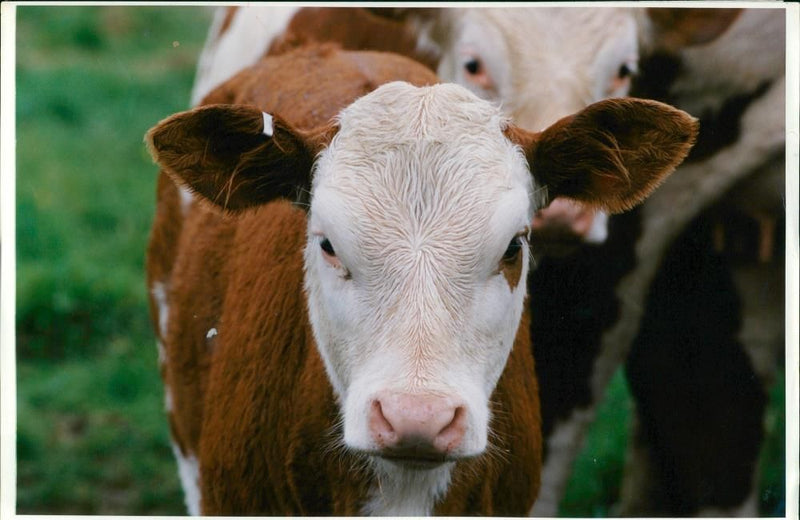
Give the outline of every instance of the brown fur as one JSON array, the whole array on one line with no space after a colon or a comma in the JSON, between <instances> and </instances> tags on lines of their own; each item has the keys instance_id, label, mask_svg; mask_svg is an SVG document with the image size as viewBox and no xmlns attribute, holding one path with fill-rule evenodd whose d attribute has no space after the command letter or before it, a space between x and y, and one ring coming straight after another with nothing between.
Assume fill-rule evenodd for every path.
<instances>
[{"instance_id":1,"label":"brown fur","mask_svg":"<svg viewBox=\"0 0 800 520\"><path fill-rule=\"evenodd\" d=\"M354 50L365 50L391 52L409 57L435 71L438 60L417 48L417 38L410 30L408 25L400 21L376 14L365 9L349 7L344 8L328 7L306 7L298 11L290 21L285 32L273 41L268 50L269 55L281 54L289 50L307 45L312 42L330 42L339 44L343 49Z\"/></svg>"},{"instance_id":2,"label":"brown fur","mask_svg":"<svg viewBox=\"0 0 800 520\"><path fill-rule=\"evenodd\" d=\"M404 80L420 86L437 82L434 74L422 66L402 57L377 52L341 53L334 44L304 46L279 56L273 56L243 71L208 95L202 104L243 105L239 107L206 107L187 115L179 114L168 118L148 132L147 139L151 152L175 180L183 184L189 176L189 188L231 210L238 210L266 202L278 195L304 204L310 188L310 167L315 155L330 139L335 131L331 121L341 108L390 80ZM268 140L263 134L262 111L281 116L274 119L274 137ZM280 158L285 166L285 157L298 157L291 169L278 169L275 162ZM236 173L219 191L220 178L228 176L227 166L234 163ZM303 91L303 103L290 93ZM298 132L304 136L303 143L294 137ZM193 141L197 135L202 135L203 143ZM176 171L192 173L178 178ZM309 140L315 144L310 148L305 145ZM305 175L302 183L296 180Z\"/></svg>"},{"instance_id":3,"label":"brown fur","mask_svg":"<svg viewBox=\"0 0 800 520\"><path fill-rule=\"evenodd\" d=\"M239 7L233 6L226 9L225 17L220 27L218 34L221 38L230 27L236 14Z\"/></svg>"},{"instance_id":4,"label":"brown fur","mask_svg":"<svg viewBox=\"0 0 800 520\"><path fill-rule=\"evenodd\" d=\"M522 255L522 249L517 255L510 259L502 259L500 263L500 269L507 281L510 289L513 291L518 285L522 275L523 262Z\"/></svg>"}]
</instances>

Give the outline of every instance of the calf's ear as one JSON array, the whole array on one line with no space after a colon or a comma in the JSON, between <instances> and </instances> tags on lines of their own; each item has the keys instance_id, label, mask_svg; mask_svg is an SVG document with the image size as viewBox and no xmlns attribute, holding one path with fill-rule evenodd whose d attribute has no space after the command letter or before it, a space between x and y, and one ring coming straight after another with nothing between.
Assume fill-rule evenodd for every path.
<instances>
[{"instance_id":1,"label":"calf's ear","mask_svg":"<svg viewBox=\"0 0 800 520\"><path fill-rule=\"evenodd\" d=\"M628 98L603 100L557 122L540 133L535 133L510 125L505 132L507 137L522 147L533 175L539 185L547 187L547 204L558 196L564 196L612 213L622 212L640 203L684 160L695 140L698 129L698 121L686 113L660 102Z\"/></svg>"},{"instance_id":2,"label":"calf's ear","mask_svg":"<svg viewBox=\"0 0 800 520\"><path fill-rule=\"evenodd\" d=\"M162 121L147 132L145 139L154 161L177 182L224 209L236 211L262 204L278 198L285 198L298 202L306 202L311 183L311 170L317 152L327 145L336 129L332 127L306 133L297 131L278 117L267 114L254 107L239 105L208 105L174 115Z\"/></svg>"}]
</instances>

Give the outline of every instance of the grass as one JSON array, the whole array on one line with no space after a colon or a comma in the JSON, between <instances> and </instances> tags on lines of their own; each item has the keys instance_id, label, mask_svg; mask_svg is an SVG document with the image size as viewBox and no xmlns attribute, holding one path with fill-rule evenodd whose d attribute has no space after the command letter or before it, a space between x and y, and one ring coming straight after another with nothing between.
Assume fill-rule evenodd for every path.
<instances>
[{"instance_id":1,"label":"grass","mask_svg":"<svg viewBox=\"0 0 800 520\"><path fill-rule=\"evenodd\" d=\"M17 511L21 514L185 514L183 500L169 443L155 345L147 310L143 266L143 254L153 214L156 170L141 141L146 130L162 118L187 107L196 60L210 20L209 11L194 7L22 7L17 11L17 400L18 412ZM630 401L624 379L617 374L576 466L560 514L571 516L605 516L611 514L618 495L626 444ZM783 496L783 380L775 385L767 425L771 433L765 448L762 511L769 514L779 511Z\"/></svg>"},{"instance_id":2,"label":"grass","mask_svg":"<svg viewBox=\"0 0 800 520\"><path fill-rule=\"evenodd\" d=\"M610 382L605 400L598 411L596 419L591 429L587 432L584 449L575 461L566 492L559 509L559 517L602 517L615 516L614 509L620 493L626 447L629 436L628 426L633 405L623 372L619 370Z\"/></svg>"},{"instance_id":3,"label":"grass","mask_svg":"<svg viewBox=\"0 0 800 520\"><path fill-rule=\"evenodd\" d=\"M156 170L143 145L144 132L164 117L187 107L196 60L211 18L205 9L172 7L21 7L17 11L17 197L18 513L55 514L184 514L183 500L168 439L154 338L149 321L144 282L143 257L154 206Z\"/></svg>"}]
</instances>

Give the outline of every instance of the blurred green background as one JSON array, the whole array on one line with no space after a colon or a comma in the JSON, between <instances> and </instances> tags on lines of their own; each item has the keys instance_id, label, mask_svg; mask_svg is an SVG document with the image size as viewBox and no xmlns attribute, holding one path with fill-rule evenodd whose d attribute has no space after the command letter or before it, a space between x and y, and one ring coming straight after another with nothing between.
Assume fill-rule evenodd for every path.
<instances>
[{"instance_id":1,"label":"blurred green background","mask_svg":"<svg viewBox=\"0 0 800 520\"><path fill-rule=\"evenodd\" d=\"M94 514L161 515L184 514L183 498L169 441L154 338L149 321L143 272L144 253L154 208L156 170L143 144L143 133L162 118L187 108L197 57L211 19L211 11L200 7L52 7L20 6L17 11L17 472L18 514ZM617 374L576 468L560 513L566 516L609 516L619 493L631 404L624 378ZM772 389L762 470L761 514L776 514L784 496L784 423L783 378Z\"/></svg>"}]
</instances>

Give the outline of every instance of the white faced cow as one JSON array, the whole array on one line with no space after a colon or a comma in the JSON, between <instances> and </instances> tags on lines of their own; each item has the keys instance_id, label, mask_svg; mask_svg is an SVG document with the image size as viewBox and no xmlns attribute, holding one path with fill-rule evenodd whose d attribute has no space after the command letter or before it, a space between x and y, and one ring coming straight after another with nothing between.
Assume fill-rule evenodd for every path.
<instances>
[{"instance_id":1,"label":"white faced cow","mask_svg":"<svg viewBox=\"0 0 800 520\"><path fill-rule=\"evenodd\" d=\"M147 133L150 150L163 171L148 263L154 319L164 351L162 368L169 398L170 422L191 512L209 514L393 514L527 514L538 492L541 455L538 395L525 311L528 227L533 213L556 196L567 196L617 213L641 201L686 156L697 130L689 115L654 101L611 100L595 104L537 133L513 125L497 107L457 85L441 84L414 61L384 53L348 52L311 45L255 64L207 96L211 104L169 117ZM172 180L202 200L179 224L180 198Z\"/></svg>"}]
</instances>

